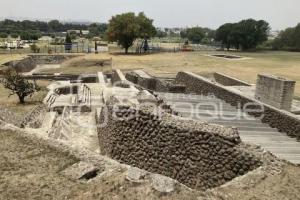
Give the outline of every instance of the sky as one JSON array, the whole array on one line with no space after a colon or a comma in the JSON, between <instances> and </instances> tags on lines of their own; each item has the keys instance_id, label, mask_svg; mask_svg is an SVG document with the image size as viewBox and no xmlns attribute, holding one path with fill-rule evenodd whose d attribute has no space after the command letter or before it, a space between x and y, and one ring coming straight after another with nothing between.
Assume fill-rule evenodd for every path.
<instances>
[{"instance_id":1,"label":"sky","mask_svg":"<svg viewBox=\"0 0 300 200\"><path fill-rule=\"evenodd\" d=\"M0 0L0 18L45 19L43 20L56 19L64 21L79 21L106 22L110 19L112 15L119 14L125 12L143 12L149 17L154 19L154 24L159 27L182 27L199 26L213 28L217 28L221 25L228 22L237 22L243 19L251 18L256 19L262 19L269 22L273 30L278 30L297 25L300 21L300 0L179 0L93 0Z\"/></svg>"}]
</instances>

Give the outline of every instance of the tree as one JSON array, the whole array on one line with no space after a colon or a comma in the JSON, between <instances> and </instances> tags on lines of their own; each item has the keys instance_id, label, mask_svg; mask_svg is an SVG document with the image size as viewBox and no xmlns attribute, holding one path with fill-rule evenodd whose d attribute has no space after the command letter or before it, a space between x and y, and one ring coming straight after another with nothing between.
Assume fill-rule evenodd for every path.
<instances>
[{"instance_id":1,"label":"tree","mask_svg":"<svg viewBox=\"0 0 300 200\"><path fill-rule=\"evenodd\" d=\"M49 29L53 32L57 32L62 31L62 27L63 25L57 20L52 20L48 23Z\"/></svg>"},{"instance_id":2,"label":"tree","mask_svg":"<svg viewBox=\"0 0 300 200\"><path fill-rule=\"evenodd\" d=\"M215 37L216 41L220 41L221 42L223 47L225 46L227 49L228 51L231 45L231 37L230 39L231 34L234 24L230 23L227 23L221 26L217 29Z\"/></svg>"},{"instance_id":3,"label":"tree","mask_svg":"<svg viewBox=\"0 0 300 200\"><path fill-rule=\"evenodd\" d=\"M23 104L25 103L25 98L29 96L30 97L36 92L40 90L39 86L37 85L35 81L33 82L31 82L27 80L19 73L15 70L11 69L9 69L4 72L1 82L5 88L11 91L11 92L9 95L9 97L16 94L18 96L19 100L20 103Z\"/></svg>"},{"instance_id":4,"label":"tree","mask_svg":"<svg viewBox=\"0 0 300 200\"><path fill-rule=\"evenodd\" d=\"M71 37L69 33L67 33L65 40L65 49L66 51L70 51L72 48L72 41Z\"/></svg>"},{"instance_id":5,"label":"tree","mask_svg":"<svg viewBox=\"0 0 300 200\"><path fill-rule=\"evenodd\" d=\"M19 36L19 34L17 33L12 33L9 35L13 38L18 38Z\"/></svg>"},{"instance_id":6,"label":"tree","mask_svg":"<svg viewBox=\"0 0 300 200\"><path fill-rule=\"evenodd\" d=\"M216 36L215 37L216 41L218 41L222 42L223 47L225 45L228 51L230 47L234 47L237 49L242 48L242 50L247 50L251 49L256 48L257 45L267 41L268 37L269 29L269 24L263 20L255 21L257 20L250 19L246 19L248 20L243 20L238 23L228 23L221 26L220 26L216 32Z\"/></svg>"},{"instance_id":7,"label":"tree","mask_svg":"<svg viewBox=\"0 0 300 200\"><path fill-rule=\"evenodd\" d=\"M40 52L40 48L34 43L35 44L30 45L30 48L33 53L39 53Z\"/></svg>"},{"instance_id":8,"label":"tree","mask_svg":"<svg viewBox=\"0 0 300 200\"><path fill-rule=\"evenodd\" d=\"M158 31L157 29L156 34L155 36L159 38L162 38L167 37L167 33L163 31L159 30Z\"/></svg>"},{"instance_id":9,"label":"tree","mask_svg":"<svg viewBox=\"0 0 300 200\"><path fill-rule=\"evenodd\" d=\"M119 15L114 16L110 19L108 28L107 32L107 36L109 41L117 41L119 45L121 45L125 50L126 55L128 52L129 47L131 47L136 39L138 38L142 38L146 40L151 37L155 35L156 31L154 26L153 25L153 20L150 19L145 16L144 13L139 13L137 17L135 14L130 12L131 13L126 13Z\"/></svg>"},{"instance_id":10,"label":"tree","mask_svg":"<svg viewBox=\"0 0 300 200\"><path fill-rule=\"evenodd\" d=\"M300 51L300 23L295 27L288 28L280 32L278 36L274 39L272 46L274 50L287 50L296 51Z\"/></svg>"},{"instance_id":11,"label":"tree","mask_svg":"<svg viewBox=\"0 0 300 200\"><path fill-rule=\"evenodd\" d=\"M238 23L238 27L236 31L239 31L239 35L236 37L239 37L239 42L243 50L253 49L254 48L259 44L267 40L269 31L269 24L263 20L261 20L257 21L252 19L247 19L249 20L244 20Z\"/></svg>"},{"instance_id":12,"label":"tree","mask_svg":"<svg viewBox=\"0 0 300 200\"><path fill-rule=\"evenodd\" d=\"M205 34L202 28L200 27L194 27L192 28L188 28L187 31L187 38L194 43L200 43L201 41L205 36Z\"/></svg>"},{"instance_id":13,"label":"tree","mask_svg":"<svg viewBox=\"0 0 300 200\"><path fill-rule=\"evenodd\" d=\"M187 30L186 29L181 31L180 30L180 34L181 38L186 39L187 37Z\"/></svg>"},{"instance_id":14,"label":"tree","mask_svg":"<svg viewBox=\"0 0 300 200\"><path fill-rule=\"evenodd\" d=\"M67 44L71 44L72 42L72 41L71 37L69 33L67 33L65 40L66 45Z\"/></svg>"},{"instance_id":15,"label":"tree","mask_svg":"<svg viewBox=\"0 0 300 200\"><path fill-rule=\"evenodd\" d=\"M8 34L4 32L1 32L0 34L0 38L7 38L8 36Z\"/></svg>"},{"instance_id":16,"label":"tree","mask_svg":"<svg viewBox=\"0 0 300 200\"><path fill-rule=\"evenodd\" d=\"M89 33L88 37L91 38L95 37L99 37L103 35L107 29L107 24L101 24L93 23L91 24L90 24L88 28L89 32Z\"/></svg>"}]
</instances>

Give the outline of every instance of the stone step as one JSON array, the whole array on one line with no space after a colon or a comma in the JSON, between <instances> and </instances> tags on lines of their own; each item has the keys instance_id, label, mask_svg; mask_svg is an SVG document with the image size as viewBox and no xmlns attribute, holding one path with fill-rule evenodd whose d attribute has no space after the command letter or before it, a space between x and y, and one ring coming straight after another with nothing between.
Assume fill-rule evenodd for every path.
<instances>
[{"instance_id":1,"label":"stone step","mask_svg":"<svg viewBox=\"0 0 300 200\"><path fill-rule=\"evenodd\" d=\"M250 126L249 126L234 126L237 127L239 131L249 131L253 132L253 131L257 132L261 131L262 132L276 132L277 134L278 130L273 128L267 127Z\"/></svg>"},{"instance_id":2,"label":"stone step","mask_svg":"<svg viewBox=\"0 0 300 200\"><path fill-rule=\"evenodd\" d=\"M226 121L238 121L242 120L243 121L252 120L251 117L247 116L246 114L242 114L231 112L224 112L219 114L219 113L216 114L212 112L196 112L196 113L185 111L187 112L182 111L178 112L180 113L182 117L191 118L195 119L196 120L217 121L221 121L219 120Z\"/></svg>"},{"instance_id":3,"label":"stone step","mask_svg":"<svg viewBox=\"0 0 300 200\"><path fill-rule=\"evenodd\" d=\"M228 121L217 120L215 121L210 121L210 122L219 124L227 126L246 127L244 126L249 127L271 127L267 124L265 124L260 121L260 120L253 119L251 120L244 120Z\"/></svg>"},{"instance_id":4,"label":"stone step","mask_svg":"<svg viewBox=\"0 0 300 200\"><path fill-rule=\"evenodd\" d=\"M172 99L166 98L162 98L164 101L172 103L177 103L179 102L184 103L182 102L186 103L195 104L201 104L199 103L203 104L207 103L209 105L214 104L221 105L219 104L229 105L222 101L217 99L180 99L176 98Z\"/></svg>"},{"instance_id":5,"label":"stone step","mask_svg":"<svg viewBox=\"0 0 300 200\"><path fill-rule=\"evenodd\" d=\"M267 142L263 142L257 141L258 144L266 148L280 148L291 147L295 147L300 148L299 146L299 142L293 141L288 141L290 142L284 141L275 141L271 143ZM300 154L299 155L300 157Z\"/></svg>"},{"instance_id":6,"label":"stone step","mask_svg":"<svg viewBox=\"0 0 300 200\"><path fill-rule=\"evenodd\" d=\"M275 142L279 141L283 142L287 141L288 142L295 142L295 139L291 138L287 136L284 136L275 134L269 135L265 135L268 133L262 133L262 135L246 135L240 132L239 131L240 136L243 141L252 143L256 143L256 144L260 142L266 143L269 142L271 143L275 141Z\"/></svg>"},{"instance_id":7,"label":"stone step","mask_svg":"<svg viewBox=\"0 0 300 200\"><path fill-rule=\"evenodd\" d=\"M222 111L220 110L227 111L237 111L237 109L229 105L219 104L214 105L208 104L197 104L186 102L168 102L167 104L171 106L174 110L178 110L177 111L186 109L187 110L195 110L212 111Z\"/></svg>"},{"instance_id":8,"label":"stone step","mask_svg":"<svg viewBox=\"0 0 300 200\"><path fill-rule=\"evenodd\" d=\"M271 147L262 147L265 149L274 153L282 155L285 154L294 155L292 154L296 155L300 155L300 147L287 147L283 148L275 147L269 148Z\"/></svg>"}]
</instances>

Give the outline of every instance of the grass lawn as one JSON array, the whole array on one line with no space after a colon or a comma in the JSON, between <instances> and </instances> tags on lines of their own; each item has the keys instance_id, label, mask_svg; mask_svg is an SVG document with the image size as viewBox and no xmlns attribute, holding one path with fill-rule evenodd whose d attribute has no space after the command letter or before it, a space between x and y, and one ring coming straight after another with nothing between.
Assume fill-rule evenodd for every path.
<instances>
[{"instance_id":1,"label":"grass lawn","mask_svg":"<svg viewBox=\"0 0 300 200\"><path fill-rule=\"evenodd\" d=\"M37 105L42 103L42 101L46 96L48 92L46 86L51 82L47 81L37 81L37 83L41 88L41 90L40 91L35 93L31 98L29 97L28 96L25 100L26 103L24 105L20 104L19 103L17 95L15 95L8 97L10 92L10 91L4 88L2 84L0 84L0 105L10 109L19 115L23 115L27 112L34 108Z\"/></svg>"}]
</instances>

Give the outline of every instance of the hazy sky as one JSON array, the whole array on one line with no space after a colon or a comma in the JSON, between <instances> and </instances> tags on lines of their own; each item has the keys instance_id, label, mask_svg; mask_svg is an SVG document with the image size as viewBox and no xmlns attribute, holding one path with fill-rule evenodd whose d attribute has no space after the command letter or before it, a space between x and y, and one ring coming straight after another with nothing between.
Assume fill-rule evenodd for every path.
<instances>
[{"instance_id":1,"label":"hazy sky","mask_svg":"<svg viewBox=\"0 0 300 200\"><path fill-rule=\"evenodd\" d=\"M197 25L206 27L215 28L226 22L235 22L246 18L263 19L268 21L274 30L281 29L295 25L300 22L300 0L0 0L0 18L11 17L17 17L37 19L51 19L55 18L61 20L81 20L101 22L105 22L109 20L112 15L130 11L137 12L144 11L146 15L153 19L156 26L163 27L181 27Z\"/></svg>"}]
</instances>

